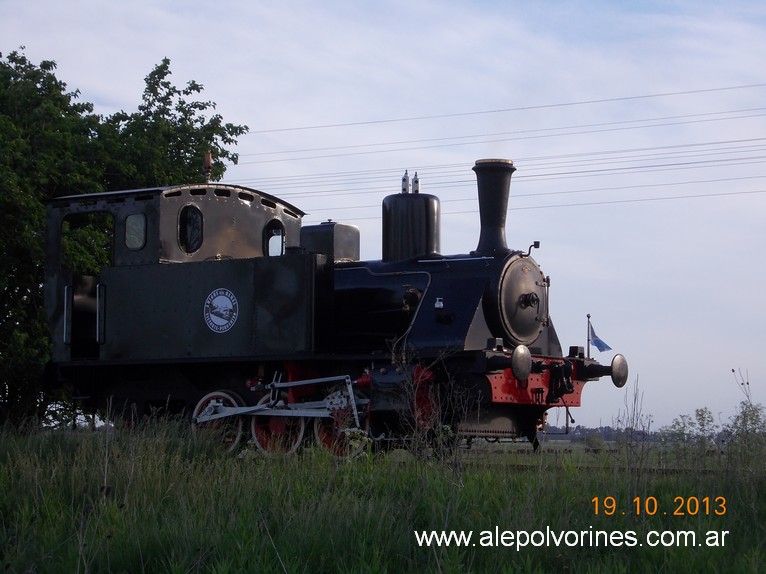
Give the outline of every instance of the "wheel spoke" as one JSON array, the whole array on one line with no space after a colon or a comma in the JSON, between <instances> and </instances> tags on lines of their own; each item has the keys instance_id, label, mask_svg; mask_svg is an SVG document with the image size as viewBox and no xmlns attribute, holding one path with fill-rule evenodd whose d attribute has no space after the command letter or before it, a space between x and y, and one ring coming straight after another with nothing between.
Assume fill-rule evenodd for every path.
<instances>
[{"instance_id":1,"label":"wheel spoke","mask_svg":"<svg viewBox=\"0 0 766 574\"><path fill-rule=\"evenodd\" d=\"M227 452L233 452L239 446L243 433L243 422L241 416L233 416L200 423L192 422L192 429L195 436L204 435L213 436ZM195 419L209 408L215 409L221 407L236 407L245 406L244 400L234 392L226 390L219 390L207 394L199 401L193 412L192 418Z\"/></svg>"},{"instance_id":2,"label":"wheel spoke","mask_svg":"<svg viewBox=\"0 0 766 574\"><path fill-rule=\"evenodd\" d=\"M265 454L292 454L299 448L305 432L305 419L301 417L270 416L265 414L262 415L252 415L251 434L254 442L259 451ZM268 404L270 399L269 394L259 400L258 405ZM281 401L287 402L287 394L283 393Z\"/></svg>"}]
</instances>

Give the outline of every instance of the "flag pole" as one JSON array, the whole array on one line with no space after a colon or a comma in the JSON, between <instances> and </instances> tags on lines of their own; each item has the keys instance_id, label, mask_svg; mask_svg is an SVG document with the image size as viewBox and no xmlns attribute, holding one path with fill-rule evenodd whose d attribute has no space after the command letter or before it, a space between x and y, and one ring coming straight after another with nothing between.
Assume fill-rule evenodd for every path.
<instances>
[{"instance_id":1,"label":"flag pole","mask_svg":"<svg viewBox=\"0 0 766 574\"><path fill-rule=\"evenodd\" d=\"M591 330L590 323L591 315L587 313L587 349L586 358L590 359Z\"/></svg>"}]
</instances>

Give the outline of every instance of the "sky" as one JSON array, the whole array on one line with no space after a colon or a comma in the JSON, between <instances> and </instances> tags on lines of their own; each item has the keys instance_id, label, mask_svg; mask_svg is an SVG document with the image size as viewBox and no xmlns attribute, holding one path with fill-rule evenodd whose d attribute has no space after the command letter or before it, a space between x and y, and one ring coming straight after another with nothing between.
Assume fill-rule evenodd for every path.
<instances>
[{"instance_id":1,"label":"sky","mask_svg":"<svg viewBox=\"0 0 766 574\"><path fill-rule=\"evenodd\" d=\"M38 0L23 3L0 0L0 51L4 54L23 46L30 61L56 60L58 77L103 115L138 109L147 74L166 57L171 60L172 81L179 87L194 79L205 87L200 99L213 101L226 121L250 127L238 141L239 164L229 166L224 181L249 186L281 197L307 212L305 224L332 219L360 227L363 259L381 258L380 203L385 196L399 191L401 174L418 172L422 192L440 196L442 212L441 251L445 254L467 253L477 246L479 227L473 162L481 158L508 158L515 163L506 231L509 247L525 250L535 239L542 243L533 256L551 280L550 311L563 347L586 344L587 313L597 332L615 351L592 354L606 364L617 351L627 357L631 373L625 389L615 389L607 378L586 385L582 406L572 412L577 425L614 425L639 416L653 431L696 409L708 406L719 424L728 422L744 396L732 369L749 381L752 400L766 404L766 367L762 362L766 316L765 216L766 208L766 4L758 1L557 2L477 1L304 1L254 2ZM555 409L548 421L563 426L565 417Z\"/></svg>"}]
</instances>

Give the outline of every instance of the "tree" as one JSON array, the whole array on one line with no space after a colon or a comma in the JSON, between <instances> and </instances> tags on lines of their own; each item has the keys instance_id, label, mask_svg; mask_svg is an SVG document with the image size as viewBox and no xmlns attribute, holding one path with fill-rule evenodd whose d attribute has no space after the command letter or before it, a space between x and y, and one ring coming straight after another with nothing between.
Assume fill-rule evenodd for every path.
<instances>
[{"instance_id":1,"label":"tree","mask_svg":"<svg viewBox=\"0 0 766 574\"><path fill-rule=\"evenodd\" d=\"M686 445L692 442L695 432L695 423L691 416L683 414L674 419L671 425L665 429L668 438L673 442Z\"/></svg>"},{"instance_id":2,"label":"tree","mask_svg":"<svg viewBox=\"0 0 766 574\"><path fill-rule=\"evenodd\" d=\"M715 424L715 420L712 411L707 407L695 409L696 439L700 446L700 450L703 454L714 445L717 432L718 425Z\"/></svg>"},{"instance_id":3,"label":"tree","mask_svg":"<svg viewBox=\"0 0 766 574\"><path fill-rule=\"evenodd\" d=\"M216 105L211 102L187 101L187 97L202 92L202 86L192 81L181 91L169 82L170 62L166 58L147 77L143 100L137 113L120 112L106 119L93 113L93 104L79 101L79 91L67 91L67 85L55 77L56 62L46 60L37 65L30 62L21 49L0 57L0 164L4 176L0 180L0 398L0 422L41 415L46 403L42 394L42 376L49 352L49 336L42 298L45 212L44 202L56 196L120 189L202 181L201 162L205 151L211 150L215 158L212 179L221 179L225 170L224 159L236 164L237 156L223 147L236 144L236 138L247 132L247 127L224 123L220 115L203 116ZM105 231L96 225L78 230L79 237L97 243ZM80 249L79 257L95 257L88 250ZM89 264L97 268L101 263L94 258Z\"/></svg>"},{"instance_id":4,"label":"tree","mask_svg":"<svg viewBox=\"0 0 766 574\"><path fill-rule=\"evenodd\" d=\"M730 423L724 427L731 441L736 441L748 446L755 444L763 444L766 439L766 410L763 405L749 401L741 401L737 412L730 419Z\"/></svg>"},{"instance_id":5,"label":"tree","mask_svg":"<svg viewBox=\"0 0 766 574\"><path fill-rule=\"evenodd\" d=\"M0 420L17 415L32 415L37 402L43 369L48 353L48 331L41 294L44 226L44 201L53 196L68 193L95 191L99 189L101 171L89 160L92 130L99 124L90 104L77 102L78 92L67 92L66 85L55 78L55 62L45 60L35 67L22 53L11 52L5 60L0 56L0 156L3 176L0 180L0 242L2 253L0 260Z\"/></svg>"},{"instance_id":6,"label":"tree","mask_svg":"<svg viewBox=\"0 0 766 574\"><path fill-rule=\"evenodd\" d=\"M203 86L191 80L183 90L173 86L168 78L171 74L169 61L166 57L145 79L146 85L143 95L143 102L136 113L119 112L106 119L102 127L101 138L107 152L108 162L106 173L108 188L114 189L175 184L174 183L204 181L201 169L202 158L209 149L214 157L211 176L212 180L220 180L225 170L224 159L236 164L238 155L229 151L224 146L236 144L236 138L248 132L248 127L224 122L219 113L208 118L203 114L216 108L214 102L187 101L186 97L203 92Z\"/></svg>"},{"instance_id":7,"label":"tree","mask_svg":"<svg viewBox=\"0 0 766 574\"><path fill-rule=\"evenodd\" d=\"M712 413L708 407L696 408L694 416L683 414L674 419L671 425L660 430L666 441L680 448L682 452L686 453L687 449L694 447L696 453L703 456L714 442L717 434L717 427Z\"/></svg>"},{"instance_id":8,"label":"tree","mask_svg":"<svg viewBox=\"0 0 766 574\"><path fill-rule=\"evenodd\" d=\"M752 464L763 466L763 461L766 454L766 409L762 404L753 402L749 377L732 369L737 385L744 394L745 400L741 401L737 412L729 419L729 423L724 425L724 433L735 461L744 466Z\"/></svg>"}]
</instances>

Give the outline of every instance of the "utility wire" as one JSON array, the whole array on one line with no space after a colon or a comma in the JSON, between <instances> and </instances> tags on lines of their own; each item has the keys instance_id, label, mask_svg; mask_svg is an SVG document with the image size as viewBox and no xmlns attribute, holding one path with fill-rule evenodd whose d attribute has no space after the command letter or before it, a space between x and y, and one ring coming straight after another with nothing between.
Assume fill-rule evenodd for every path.
<instances>
[{"instance_id":1,"label":"utility wire","mask_svg":"<svg viewBox=\"0 0 766 574\"><path fill-rule=\"evenodd\" d=\"M446 114L405 117L321 125L299 126L251 131L250 134L258 134L325 129L369 125L427 120L513 112L577 106L615 102L633 101L637 100L717 92L766 87L766 82L754 84L659 93L577 101L514 107L489 110L452 113Z\"/></svg>"},{"instance_id":2,"label":"utility wire","mask_svg":"<svg viewBox=\"0 0 766 574\"><path fill-rule=\"evenodd\" d=\"M528 184L575 179L669 171L766 164L766 138L739 139L617 149L609 149L522 158L516 158L516 165L523 165L523 171L513 178ZM484 144L516 140L554 137L749 119L766 116L766 107L741 109L524 130L372 143L314 147L240 155L244 157L270 158L240 164L284 162L407 151L430 148ZM337 171L311 174L277 176L255 180L269 190L285 190L278 193L284 197L321 201L325 205L328 197L383 195L397 192L402 167L385 169ZM262 131L258 133L344 127L549 108L764 87L765 83L701 90L695 90L473 112L391 119ZM408 168L419 172L425 191L474 188L475 182L468 171L473 164L461 162ZM560 190L549 192L513 193L514 198L560 196L598 192L619 192L682 185L721 184L737 181L764 179L763 175L736 176L634 185ZM635 198L615 197L599 200L528 206L512 206L508 211L664 201L761 194L766 191L760 189ZM379 205L345 205L329 207L306 208L307 212L373 209ZM472 192L471 196L445 197L443 204L476 201ZM476 213L477 207L466 211L442 212L445 216ZM380 219L376 216L347 219L353 221ZM312 154L302 157L295 154Z\"/></svg>"},{"instance_id":3,"label":"utility wire","mask_svg":"<svg viewBox=\"0 0 766 574\"><path fill-rule=\"evenodd\" d=\"M565 204L558 204L531 206L515 207L509 207L507 211L518 211L542 209L565 208L590 206L616 204L639 203L696 199L732 196L753 195L766 193L766 189L748 191L726 192L673 196L668 196L649 198L639 198L606 200ZM478 212L478 208L465 211L443 212L441 216L446 216L468 214L474 214ZM377 220L381 218L377 216L344 218L344 222L360 221L365 220Z\"/></svg>"},{"instance_id":4,"label":"utility wire","mask_svg":"<svg viewBox=\"0 0 766 574\"><path fill-rule=\"evenodd\" d=\"M766 145L758 140L738 140L727 142L708 142L704 144L689 144L685 146L657 146L650 148L633 148L580 153L572 155L539 157L529 161L523 160L524 169L513 177L516 182L534 183L576 178L616 175L696 168L700 169L756 163L761 163L765 160ZM263 182L263 189L285 197L302 198L374 194L389 192L398 187L398 180L402 172L397 170L376 170L372 172L345 172L280 178L276 177ZM475 181L470 175L470 163L442 166L428 166L417 168L425 191L473 185Z\"/></svg>"},{"instance_id":5,"label":"utility wire","mask_svg":"<svg viewBox=\"0 0 766 574\"><path fill-rule=\"evenodd\" d=\"M691 185L709 184L714 183L720 184L740 181L764 179L766 174L759 175L701 180L693 180L647 184L593 188L560 190L545 192L521 193L512 193L512 199L531 198L546 198L552 196L563 196L592 193L615 192L634 190L645 190L657 188ZM380 208L380 204L369 204L367 205L322 207L311 209L311 214L324 211L335 211L353 209L357 210L366 209ZM477 202L477 198L475 196L439 200L441 204L454 203ZM541 208L547 206L536 206L532 207L512 207L509 209L530 209ZM478 211L477 207L472 211L452 212L455 213L469 213ZM692 195L688 197L696 197Z\"/></svg>"},{"instance_id":6,"label":"utility wire","mask_svg":"<svg viewBox=\"0 0 766 574\"><path fill-rule=\"evenodd\" d=\"M495 139L488 139L466 142L456 142L383 149L376 149L358 150L361 146L354 146L355 151L270 159L241 162L237 165L249 165L337 158L346 157L422 150L429 149L455 147L526 140L613 132L627 130L633 130L675 126L698 123L727 121L733 119L746 119L766 115L762 113L730 118L710 118L687 121L668 122L653 124L613 127L606 127L590 129L577 129L577 131L562 131L555 133L540 133L502 137ZM568 129L566 128L553 128L557 129Z\"/></svg>"},{"instance_id":7,"label":"utility wire","mask_svg":"<svg viewBox=\"0 0 766 574\"><path fill-rule=\"evenodd\" d=\"M577 165L582 168L591 165L599 166L626 160L637 162L650 158L655 160L680 156L702 157L714 152L718 155L727 155L738 152L763 150L766 145L766 137L734 140L726 140L634 148L610 149L544 156L519 157L514 162L522 167L513 179L517 181L540 175L535 172L548 168ZM369 170L330 172L298 175L276 176L266 178L229 180L227 182L273 190L288 188L291 190L310 189L314 192L326 194L336 192L326 186L340 186L345 190L374 189L369 187L349 187L353 185L380 183L375 189L390 189L392 182L400 176L405 166L392 168ZM462 163L415 166L407 166L423 176L428 176L429 187L445 187L440 179L458 176L464 178L468 174L473 163ZM296 195L292 190L287 195Z\"/></svg>"},{"instance_id":8,"label":"utility wire","mask_svg":"<svg viewBox=\"0 0 766 574\"><path fill-rule=\"evenodd\" d=\"M302 153L328 151L351 150L363 148L373 148L449 141L504 136L518 136L524 134L532 134L550 132L559 132L565 130L615 126L626 126L630 124L635 124L651 122L667 122L671 120L691 120L682 123L699 123L707 121L718 121L736 119L746 119L766 115L766 113L751 113L755 112L765 112L765 107L744 109L660 117L574 125L558 127L476 134L386 142L303 148L289 150L247 153L240 153L239 157L269 156ZM625 129L634 129L638 127L663 127L677 124L675 123L664 123L659 125L626 127ZM728 117L710 118L714 116L722 116L727 114ZM730 116L732 114L743 114L747 115ZM467 143L483 143L481 142L462 142ZM397 149L387 151L399 151ZM249 162L244 162L245 166Z\"/></svg>"}]
</instances>

